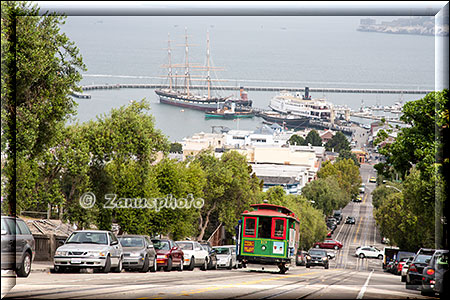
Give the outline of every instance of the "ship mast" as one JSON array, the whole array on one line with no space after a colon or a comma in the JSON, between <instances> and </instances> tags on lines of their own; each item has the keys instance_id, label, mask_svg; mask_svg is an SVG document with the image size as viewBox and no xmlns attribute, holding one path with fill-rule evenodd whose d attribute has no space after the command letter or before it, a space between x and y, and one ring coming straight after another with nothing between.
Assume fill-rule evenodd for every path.
<instances>
[{"instance_id":1,"label":"ship mast","mask_svg":"<svg viewBox=\"0 0 450 300\"><path fill-rule=\"evenodd\" d=\"M187 27L185 27L185 80L186 92L188 97L190 96L189 85L190 78L189 67L189 60L188 56L189 52L188 44Z\"/></svg>"},{"instance_id":2,"label":"ship mast","mask_svg":"<svg viewBox=\"0 0 450 300\"><path fill-rule=\"evenodd\" d=\"M171 54L170 33L168 33L168 70L169 84L169 88L171 92L172 90L172 80L173 80L172 76L172 71Z\"/></svg>"},{"instance_id":3,"label":"ship mast","mask_svg":"<svg viewBox=\"0 0 450 300\"><path fill-rule=\"evenodd\" d=\"M211 80L210 73L210 46L209 35L209 31L207 31L207 53L206 51L207 59L207 75L208 93L208 99L210 99Z\"/></svg>"}]
</instances>

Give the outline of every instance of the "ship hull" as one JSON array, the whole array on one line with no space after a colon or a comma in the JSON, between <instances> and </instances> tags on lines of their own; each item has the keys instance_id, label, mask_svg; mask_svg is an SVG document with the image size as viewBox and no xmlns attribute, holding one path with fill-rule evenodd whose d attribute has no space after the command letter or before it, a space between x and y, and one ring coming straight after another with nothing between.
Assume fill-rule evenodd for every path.
<instances>
[{"instance_id":1,"label":"ship hull","mask_svg":"<svg viewBox=\"0 0 450 300\"><path fill-rule=\"evenodd\" d=\"M253 118L254 116L254 114L238 114L240 113L230 114L212 113L206 113L205 116L205 118L210 119L210 118L221 119L230 119L247 118Z\"/></svg>"},{"instance_id":2,"label":"ship hull","mask_svg":"<svg viewBox=\"0 0 450 300\"><path fill-rule=\"evenodd\" d=\"M291 118L277 117L262 113L258 115L258 116L262 118L267 122L274 123L276 123L282 126L284 125L285 126L289 128L304 128L308 127L310 119L306 117Z\"/></svg>"},{"instance_id":3,"label":"ship hull","mask_svg":"<svg viewBox=\"0 0 450 300\"><path fill-rule=\"evenodd\" d=\"M160 103L172 105L187 108L204 111L210 111L216 109L225 103L225 99L218 98L202 100L192 99L178 95L175 95L168 93L156 90L155 92L159 97Z\"/></svg>"}]
</instances>

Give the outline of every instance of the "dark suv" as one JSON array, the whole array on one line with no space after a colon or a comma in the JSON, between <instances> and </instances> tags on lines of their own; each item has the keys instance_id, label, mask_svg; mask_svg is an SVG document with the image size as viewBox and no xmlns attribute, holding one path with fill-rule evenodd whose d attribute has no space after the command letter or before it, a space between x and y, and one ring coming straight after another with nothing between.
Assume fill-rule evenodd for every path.
<instances>
[{"instance_id":1,"label":"dark suv","mask_svg":"<svg viewBox=\"0 0 450 300\"><path fill-rule=\"evenodd\" d=\"M35 241L33 236L25 222L22 219L8 216L1 216L1 269L14 269L18 277L28 277L31 270L31 265L35 255Z\"/></svg>"},{"instance_id":2,"label":"dark suv","mask_svg":"<svg viewBox=\"0 0 450 300\"><path fill-rule=\"evenodd\" d=\"M419 290L422 284L422 274L423 270L427 265L435 251L435 249L427 249L421 248L417 253L412 261L409 266L406 277L406 289L414 289Z\"/></svg>"},{"instance_id":3,"label":"dark suv","mask_svg":"<svg viewBox=\"0 0 450 300\"><path fill-rule=\"evenodd\" d=\"M317 249L311 249L306 256L306 268L310 268L310 266L314 266L316 265L320 266L324 266L325 270L329 268L328 258L328 254L325 250Z\"/></svg>"}]
</instances>

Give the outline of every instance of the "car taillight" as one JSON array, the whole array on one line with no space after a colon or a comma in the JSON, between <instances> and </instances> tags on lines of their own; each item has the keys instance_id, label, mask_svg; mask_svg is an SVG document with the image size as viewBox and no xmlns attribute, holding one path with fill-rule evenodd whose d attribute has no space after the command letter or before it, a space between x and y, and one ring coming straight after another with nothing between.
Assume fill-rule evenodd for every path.
<instances>
[{"instance_id":1,"label":"car taillight","mask_svg":"<svg viewBox=\"0 0 450 300\"><path fill-rule=\"evenodd\" d=\"M401 271L403 266L403 264L399 264L397 269L399 270L397 271Z\"/></svg>"},{"instance_id":2,"label":"car taillight","mask_svg":"<svg viewBox=\"0 0 450 300\"><path fill-rule=\"evenodd\" d=\"M418 272L418 271L415 265L413 264L412 263L409 267L409 272Z\"/></svg>"},{"instance_id":3,"label":"car taillight","mask_svg":"<svg viewBox=\"0 0 450 300\"><path fill-rule=\"evenodd\" d=\"M434 269L429 269L425 272L429 275L433 275L435 273Z\"/></svg>"}]
</instances>

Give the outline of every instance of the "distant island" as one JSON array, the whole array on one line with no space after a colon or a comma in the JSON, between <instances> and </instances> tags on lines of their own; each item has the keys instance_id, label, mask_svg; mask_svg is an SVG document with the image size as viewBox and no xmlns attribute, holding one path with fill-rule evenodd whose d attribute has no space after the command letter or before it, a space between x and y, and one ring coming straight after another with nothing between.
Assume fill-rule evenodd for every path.
<instances>
[{"instance_id":1,"label":"distant island","mask_svg":"<svg viewBox=\"0 0 450 300\"><path fill-rule=\"evenodd\" d=\"M369 18L361 19L359 27L356 29L359 31L398 34L430 35L443 36L449 36L449 21L448 16L444 16L444 22L440 22L444 26L435 26L435 17L429 16L423 16L419 17L400 18L392 21L383 21L379 24L377 24L375 19Z\"/></svg>"}]
</instances>

